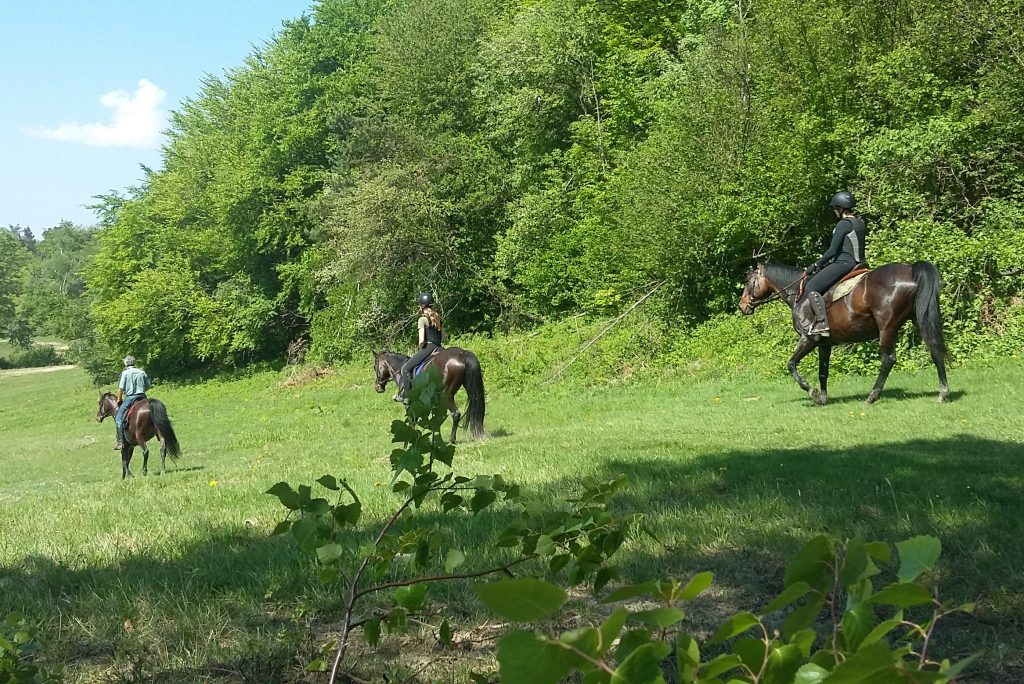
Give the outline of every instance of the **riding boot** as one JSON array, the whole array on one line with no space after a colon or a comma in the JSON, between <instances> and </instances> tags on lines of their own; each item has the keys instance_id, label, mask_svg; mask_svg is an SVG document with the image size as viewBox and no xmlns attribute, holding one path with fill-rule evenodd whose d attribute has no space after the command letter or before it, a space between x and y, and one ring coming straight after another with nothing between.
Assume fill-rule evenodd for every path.
<instances>
[{"instance_id":1,"label":"riding boot","mask_svg":"<svg viewBox=\"0 0 1024 684\"><path fill-rule=\"evenodd\" d=\"M808 331L808 335L817 335L822 337L826 337L830 336L830 332L825 304L822 295L817 292L811 292L808 298L813 309L815 317L815 321Z\"/></svg>"},{"instance_id":2,"label":"riding boot","mask_svg":"<svg viewBox=\"0 0 1024 684\"><path fill-rule=\"evenodd\" d=\"M124 446L124 428L119 426L120 427L116 427L116 442L114 448L115 451L119 451L123 450Z\"/></svg>"},{"instance_id":3,"label":"riding boot","mask_svg":"<svg viewBox=\"0 0 1024 684\"><path fill-rule=\"evenodd\" d=\"M793 317L795 326L799 334L807 336L811 335L810 331L814 326L816 322L815 315L809 296L801 300L794 309Z\"/></svg>"}]
</instances>

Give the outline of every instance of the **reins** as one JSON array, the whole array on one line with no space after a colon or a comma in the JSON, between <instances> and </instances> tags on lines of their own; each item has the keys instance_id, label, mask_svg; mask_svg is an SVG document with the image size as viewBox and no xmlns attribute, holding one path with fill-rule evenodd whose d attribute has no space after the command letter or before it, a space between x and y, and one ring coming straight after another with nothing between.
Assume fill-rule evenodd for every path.
<instances>
[{"instance_id":1,"label":"reins","mask_svg":"<svg viewBox=\"0 0 1024 684\"><path fill-rule=\"evenodd\" d=\"M750 300L751 307L757 307L770 302L776 299L781 299L781 292L787 292L793 285L800 284L796 295L797 301L801 298L803 294L806 281L809 275L806 269L798 279L786 286L773 291L767 297L756 300Z\"/></svg>"}]
</instances>

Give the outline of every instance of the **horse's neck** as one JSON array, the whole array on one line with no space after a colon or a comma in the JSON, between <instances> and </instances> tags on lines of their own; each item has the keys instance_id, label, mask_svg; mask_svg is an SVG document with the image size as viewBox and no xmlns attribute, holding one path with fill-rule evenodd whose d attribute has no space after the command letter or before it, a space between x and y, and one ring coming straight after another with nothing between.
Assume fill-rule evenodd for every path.
<instances>
[{"instance_id":1,"label":"horse's neck","mask_svg":"<svg viewBox=\"0 0 1024 684\"><path fill-rule=\"evenodd\" d=\"M798 268L783 265L773 264L766 264L766 273L768 280L775 288L782 299L792 306L795 302L796 297L799 291L799 284L803 276L803 270Z\"/></svg>"}]
</instances>

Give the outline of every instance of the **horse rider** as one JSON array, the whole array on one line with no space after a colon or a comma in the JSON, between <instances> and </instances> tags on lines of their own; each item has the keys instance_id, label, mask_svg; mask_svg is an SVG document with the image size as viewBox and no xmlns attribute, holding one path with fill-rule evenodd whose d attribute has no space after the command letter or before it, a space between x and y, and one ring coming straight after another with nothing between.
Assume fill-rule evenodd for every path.
<instances>
[{"instance_id":1,"label":"horse rider","mask_svg":"<svg viewBox=\"0 0 1024 684\"><path fill-rule=\"evenodd\" d=\"M124 358L123 363L125 367L120 377L116 398L119 404L114 420L116 428L116 443L113 450L121 451L124 446L125 428L124 421L128 411L136 401L147 398L145 393L152 385L148 375L140 368L136 367L136 360L134 356L129 355Z\"/></svg>"},{"instance_id":2,"label":"horse rider","mask_svg":"<svg viewBox=\"0 0 1024 684\"><path fill-rule=\"evenodd\" d=\"M418 350L402 367L399 378L399 390L395 400L409 404L408 393L412 385L414 369L431 356L442 345L442 326L440 316L434 309L434 300L431 293L420 293L418 299L420 314L417 325L418 331Z\"/></svg>"},{"instance_id":3,"label":"horse rider","mask_svg":"<svg viewBox=\"0 0 1024 684\"><path fill-rule=\"evenodd\" d=\"M806 272L811 275L805 286L803 297L796 308L799 328L798 332L805 335L827 337L830 333L825 304L822 294L857 266L865 264L864 248L867 224L855 213L856 199L849 191L841 191L832 196L830 205L838 221L834 229L830 246L825 252Z\"/></svg>"}]
</instances>

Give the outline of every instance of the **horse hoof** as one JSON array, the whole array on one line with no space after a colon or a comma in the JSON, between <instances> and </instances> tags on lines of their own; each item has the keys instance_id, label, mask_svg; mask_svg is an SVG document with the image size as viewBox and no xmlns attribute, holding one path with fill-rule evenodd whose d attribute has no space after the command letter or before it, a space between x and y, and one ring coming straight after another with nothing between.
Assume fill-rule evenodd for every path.
<instances>
[{"instance_id":1,"label":"horse hoof","mask_svg":"<svg viewBox=\"0 0 1024 684\"><path fill-rule=\"evenodd\" d=\"M819 405L824 405L826 401L823 397L818 389L812 388L808 390L808 394L814 404Z\"/></svg>"}]
</instances>

